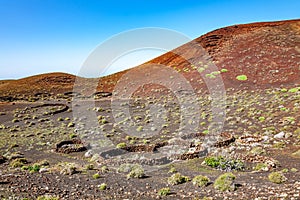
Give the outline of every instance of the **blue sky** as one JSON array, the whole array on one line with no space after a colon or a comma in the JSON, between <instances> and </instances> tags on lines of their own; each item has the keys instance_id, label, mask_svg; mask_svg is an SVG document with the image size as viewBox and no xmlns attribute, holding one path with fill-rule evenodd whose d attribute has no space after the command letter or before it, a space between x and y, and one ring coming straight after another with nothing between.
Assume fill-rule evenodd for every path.
<instances>
[{"instance_id":1,"label":"blue sky","mask_svg":"<svg viewBox=\"0 0 300 200\"><path fill-rule=\"evenodd\" d=\"M121 32L136 28L151 27L158 27L172 29L180 32L193 39L205 33L224 26L261 21L270 21L300 18L300 0L294 0L254 0L250 1L234 0L221 1L215 0L174 0L170 1L154 0L130 0L126 1L100 0L0 0L0 79L18 78L40 73L59 71L76 74L87 57L97 46L110 37Z\"/></svg>"}]
</instances>

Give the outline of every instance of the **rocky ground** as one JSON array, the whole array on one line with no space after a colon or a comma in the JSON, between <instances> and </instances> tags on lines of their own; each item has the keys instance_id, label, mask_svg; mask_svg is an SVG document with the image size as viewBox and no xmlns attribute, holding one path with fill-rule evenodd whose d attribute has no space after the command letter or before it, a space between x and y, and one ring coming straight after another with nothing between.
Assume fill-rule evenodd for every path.
<instances>
[{"instance_id":1,"label":"rocky ground","mask_svg":"<svg viewBox=\"0 0 300 200\"><path fill-rule=\"evenodd\" d=\"M231 94L227 96L225 125L220 135L215 142L214 148L207 154L201 154L204 150L201 146L209 135L209 124L212 114L210 106L205 104L208 96L197 99L201 106L200 118L198 130L190 134L182 134L182 128L178 124L176 106L170 106L172 97L165 105L168 111L167 118L159 134L144 138L130 135L116 126L110 106L111 102L109 97L95 101L94 107L90 108L87 102L93 100L81 98L76 103L79 110L72 108L69 96L57 98L45 98L36 102L17 102L1 104L1 180L1 192L2 198L36 198L43 195L57 196L61 199L134 199L138 198L149 199L163 198L170 199L201 199L205 197L215 199L256 199L298 199L300 188L299 176L300 142L299 117L300 101L300 90L294 91L289 88L280 88L248 92L238 92L230 90ZM155 104L166 97L159 99L143 100L137 99L131 105L133 123L123 123L128 126L139 127L146 127L138 133L147 133L147 120L152 119L146 116L149 104ZM233 191L222 191L215 189L214 182L218 176L230 170L235 176ZM86 129L85 117L79 117L73 112L85 110L85 116L90 116L94 114L99 126ZM207 186L197 187L190 181L197 175L207 176L210 180ZM168 182L168 178L177 173L190 178L187 182L173 185ZM139 165L144 171L140 177L128 177L130 165ZM217 158L223 156L225 162L224 166L208 166L207 158ZM267 178L271 172L280 172L285 178L279 183L274 183ZM111 141L106 150L96 145L99 141ZM170 188L170 194L164 197L157 193L162 188ZM104 183L108 186L104 191L99 188ZM137 109L142 102L145 108ZM126 170L122 171L124 164L128 165ZM85 102L82 106L80 101Z\"/></svg>"}]
</instances>

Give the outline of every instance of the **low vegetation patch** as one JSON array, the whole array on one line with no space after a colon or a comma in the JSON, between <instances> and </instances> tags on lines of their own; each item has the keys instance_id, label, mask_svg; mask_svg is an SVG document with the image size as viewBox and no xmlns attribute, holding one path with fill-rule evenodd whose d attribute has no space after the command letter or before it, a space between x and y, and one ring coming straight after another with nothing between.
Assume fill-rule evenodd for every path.
<instances>
[{"instance_id":1,"label":"low vegetation patch","mask_svg":"<svg viewBox=\"0 0 300 200\"><path fill-rule=\"evenodd\" d=\"M216 157L212 156L213 157L206 157L204 161L204 163L208 166L221 170L231 171L232 170L236 170L240 171L244 169L244 167L245 167L243 162L239 160L229 159L230 158L225 158L221 156Z\"/></svg>"},{"instance_id":2,"label":"low vegetation patch","mask_svg":"<svg viewBox=\"0 0 300 200\"><path fill-rule=\"evenodd\" d=\"M174 174L170 177L168 179L168 184L172 185L176 185L184 183L190 181L190 178L186 176L181 175L180 173L175 173L177 174Z\"/></svg>"},{"instance_id":3,"label":"low vegetation patch","mask_svg":"<svg viewBox=\"0 0 300 200\"><path fill-rule=\"evenodd\" d=\"M238 80L241 81L245 81L249 78L245 75L239 75L235 78Z\"/></svg>"},{"instance_id":4,"label":"low vegetation patch","mask_svg":"<svg viewBox=\"0 0 300 200\"><path fill-rule=\"evenodd\" d=\"M116 148L120 148L118 149L125 148L127 146L126 143L122 143L124 142L117 144Z\"/></svg>"},{"instance_id":5,"label":"low vegetation patch","mask_svg":"<svg viewBox=\"0 0 300 200\"><path fill-rule=\"evenodd\" d=\"M145 177L145 173L143 167L141 165L137 164L122 164L117 170L117 172L122 173L128 173L127 176L127 178L141 178Z\"/></svg>"},{"instance_id":6,"label":"low vegetation patch","mask_svg":"<svg viewBox=\"0 0 300 200\"><path fill-rule=\"evenodd\" d=\"M141 178L145 177L144 168L143 170L142 166L139 165L135 166L127 175L128 180L130 178Z\"/></svg>"},{"instance_id":7,"label":"low vegetation patch","mask_svg":"<svg viewBox=\"0 0 300 200\"><path fill-rule=\"evenodd\" d=\"M59 200L59 198L57 197L45 195L46 196L41 196L37 197L37 200Z\"/></svg>"},{"instance_id":8,"label":"low vegetation patch","mask_svg":"<svg viewBox=\"0 0 300 200\"><path fill-rule=\"evenodd\" d=\"M106 190L107 188L107 184L105 183L101 183L103 184L99 185L99 189L102 190Z\"/></svg>"},{"instance_id":9,"label":"low vegetation patch","mask_svg":"<svg viewBox=\"0 0 300 200\"><path fill-rule=\"evenodd\" d=\"M214 188L217 190L224 191L233 191L235 190L235 186L234 181L236 177L231 173L226 173L221 175L215 180L214 184Z\"/></svg>"},{"instance_id":10,"label":"low vegetation patch","mask_svg":"<svg viewBox=\"0 0 300 200\"><path fill-rule=\"evenodd\" d=\"M269 181L274 182L272 183L280 184L286 181L288 179L281 173L283 172L273 172L269 174L268 177Z\"/></svg>"},{"instance_id":11,"label":"low vegetation patch","mask_svg":"<svg viewBox=\"0 0 300 200\"><path fill-rule=\"evenodd\" d=\"M194 185L199 187L203 187L207 186L210 181L210 179L208 177L200 175L196 176L192 179L193 186Z\"/></svg>"},{"instance_id":12,"label":"low vegetation patch","mask_svg":"<svg viewBox=\"0 0 300 200\"><path fill-rule=\"evenodd\" d=\"M101 177L99 173L97 173L93 175L93 179L99 179Z\"/></svg>"},{"instance_id":13,"label":"low vegetation patch","mask_svg":"<svg viewBox=\"0 0 300 200\"><path fill-rule=\"evenodd\" d=\"M158 195L162 196L166 196L170 194L171 192L170 193L170 188L168 187L164 188L162 188L158 191Z\"/></svg>"}]
</instances>

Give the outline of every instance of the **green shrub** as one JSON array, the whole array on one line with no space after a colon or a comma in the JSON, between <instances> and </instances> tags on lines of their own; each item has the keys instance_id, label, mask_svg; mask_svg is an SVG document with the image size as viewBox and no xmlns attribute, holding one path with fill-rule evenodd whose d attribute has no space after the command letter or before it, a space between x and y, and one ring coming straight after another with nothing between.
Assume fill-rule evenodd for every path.
<instances>
[{"instance_id":1,"label":"green shrub","mask_svg":"<svg viewBox=\"0 0 300 200\"><path fill-rule=\"evenodd\" d=\"M99 187L100 190L106 190L107 188L107 184L106 183L102 183Z\"/></svg>"},{"instance_id":2,"label":"green shrub","mask_svg":"<svg viewBox=\"0 0 300 200\"><path fill-rule=\"evenodd\" d=\"M280 172L273 172L269 174L268 177L269 181L274 182L272 183L280 184L286 181L288 179Z\"/></svg>"},{"instance_id":3,"label":"green shrub","mask_svg":"<svg viewBox=\"0 0 300 200\"><path fill-rule=\"evenodd\" d=\"M200 73L202 73L205 69L206 68L200 67L196 70Z\"/></svg>"},{"instance_id":4,"label":"green shrub","mask_svg":"<svg viewBox=\"0 0 300 200\"><path fill-rule=\"evenodd\" d=\"M127 176L127 178L143 178L145 175L144 170L142 166L138 164L132 164L124 163L126 164L122 164L117 170L117 172L122 173L128 173Z\"/></svg>"},{"instance_id":5,"label":"green shrub","mask_svg":"<svg viewBox=\"0 0 300 200\"><path fill-rule=\"evenodd\" d=\"M235 78L238 80L241 81L245 81L249 78L245 75L239 75Z\"/></svg>"},{"instance_id":6,"label":"green shrub","mask_svg":"<svg viewBox=\"0 0 300 200\"><path fill-rule=\"evenodd\" d=\"M19 121L19 119L15 118L11 121L14 123L20 122Z\"/></svg>"},{"instance_id":7,"label":"green shrub","mask_svg":"<svg viewBox=\"0 0 300 200\"><path fill-rule=\"evenodd\" d=\"M293 93L295 93L299 91L299 88L291 88L291 90L290 88L288 92Z\"/></svg>"},{"instance_id":8,"label":"green shrub","mask_svg":"<svg viewBox=\"0 0 300 200\"><path fill-rule=\"evenodd\" d=\"M93 175L94 180L95 179L99 179L101 177L100 174L97 173Z\"/></svg>"},{"instance_id":9,"label":"green shrub","mask_svg":"<svg viewBox=\"0 0 300 200\"><path fill-rule=\"evenodd\" d=\"M200 175L196 176L192 179L192 181L193 185L195 185L199 187L202 187L207 186L210 181L210 179L208 177Z\"/></svg>"},{"instance_id":10,"label":"green shrub","mask_svg":"<svg viewBox=\"0 0 300 200\"><path fill-rule=\"evenodd\" d=\"M274 143L272 147L275 148L279 148L277 149L284 148L285 147L285 143L283 142L276 142L278 143Z\"/></svg>"},{"instance_id":11,"label":"green shrub","mask_svg":"<svg viewBox=\"0 0 300 200\"><path fill-rule=\"evenodd\" d=\"M255 171L268 171L268 165L264 163L257 163L257 164L254 168Z\"/></svg>"},{"instance_id":12,"label":"green shrub","mask_svg":"<svg viewBox=\"0 0 300 200\"><path fill-rule=\"evenodd\" d=\"M175 173L177 174L174 174L170 177L168 179L168 184L175 185L181 184L186 182L190 180L190 178L186 176L183 176L179 173Z\"/></svg>"},{"instance_id":13,"label":"green shrub","mask_svg":"<svg viewBox=\"0 0 300 200\"><path fill-rule=\"evenodd\" d=\"M255 155L261 155L266 153L265 149L264 149L261 147L253 147L255 148L251 149L250 154Z\"/></svg>"},{"instance_id":14,"label":"green shrub","mask_svg":"<svg viewBox=\"0 0 300 200\"><path fill-rule=\"evenodd\" d=\"M130 178L143 178L145 176L144 169L143 170L142 166L138 165L135 165L127 175L128 180Z\"/></svg>"},{"instance_id":15,"label":"green shrub","mask_svg":"<svg viewBox=\"0 0 300 200\"><path fill-rule=\"evenodd\" d=\"M169 171L169 173L176 173L177 171L175 167L173 166L172 166Z\"/></svg>"},{"instance_id":16,"label":"green shrub","mask_svg":"<svg viewBox=\"0 0 300 200\"><path fill-rule=\"evenodd\" d=\"M76 164L74 163L63 163L56 165L61 169L60 172L61 174L68 175L72 175L78 172L77 169Z\"/></svg>"},{"instance_id":17,"label":"green shrub","mask_svg":"<svg viewBox=\"0 0 300 200\"><path fill-rule=\"evenodd\" d=\"M220 70L222 73L228 72L228 70L224 68Z\"/></svg>"},{"instance_id":18,"label":"green shrub","mask_svg":"<svg viewBox=\"0 0 300 200\"><path fill-rule=\"evenodd\" d=\"M133 168L137 166L137 164L130 164L127 163L120 165L118 169L117 170L118 173L129 173Z\"/></svg>"},{"instance_id":19,"label":"green shrub","mask_svg":"<svg viewBox=\"0 0 300 200\"><path fill-rule=\"evenodd\" d=\"M70 140L71 139L76 138L78 136L76 134L72 133L69 135Z\"/></svg>"},{"instance_id":20,"label":"green shrub","mask_svg":"<svg viewBox=\"0 0 300 200\"><path fill-rule=\"evenodd\" d=\"M239 160L230 159L222 157L222 156L215 157L211 156L213 157L206 157L204 161L204 163L208 166L221 170L227 170L225 171L232 170L238 170L240 171L244 169L244 167L245 167L243 162Z\"/></svg>"},{"instance_id":21,"label":"green shrub","mask_svg":"<svg viewBox=\"0 0 300 200\"><path fill-rule=\"evenodd\" d=\"M291 168L290 171L294 173L298 171L296 168Z\"/></svg>"},{"instance_id":22,"label":"green shrub","mask_svg":"<svg viewBox=\"0 0 300 200\"><path fill-rule=\"evenodd\" d=\"M139 126L136 130L139 132L143 131L143 126Z\"/></svg>"},{"instance_id":23,"label":"green shrub","mask_svg":"<svg viewBox=\"0 0 300 200\"><path fill-rule=\"evenodd\" d=\"M286 92L289 91L285 88L283 88L279 91L284 92Z\"/></svg>"},{"instance_id":24,"label":"green shrub","mask_svg":"<svg viewBox=\"0 0 300 200\"><path fill-rule=\"evenodd\" d=\"M86 170L93 170L94 169L94 165L92 164L87 164L85 167Z\"/></svg>"},{"instance_id":25,"label":"green shrub","mask_svg":"<svg viewBox=\"0 0 300 200\"><path fill-rule=\"evenodd\" d=\"M28 167L28 170L31 172L39 172L40 168L41 168L39 164L35 164L33 165Z\"/></svg>"},{"instance_id":26,"label":"green shrub","mask_svg":"<svg viewBox=\"0 0 300 200\"><path fill-rule=\"evenodd\" d=\"M71 123L67 123L69 124L66 126L70 128L75 127L75 123L73 122L69 122Z\"/></svg>"},{"instance_id":27,"label":"green shrub","mask_svg":"<svg viewBox=\"0 0 300 200\"><path fill-rule=\"evenodd\" d=\"M117 144L116 148L125 148L127 146L126 143L122 142L122 143Z\"/></svg>"},{"instance_id":28,"label":"green shrub","mask_svg":"<svg viewBox=\"0 0 300 200\"><path fill-rule=\"evenodd\" d=\"M166 196L170 194L170 188L168 187L164 188L162 188L158 191L158 195L162 196Z\"/></svg>"},{"instance_id":29,"label":"green shrub","mask_svg":"<svg viewBox=\"0 0 300 200\"><path fill-rule=\"evenodd\" d=\"M101 172L105 173L109 171L109 170L107 166L102 166L101 168Z\"/></svg>"},{"instance_id":30,"label":"green shrub","mask_svg":"<svg viewBox=\"0 0 300 200\"><path fill-rule=\"evenodd\" d=\"M221 191L233 191L235 190L235 186L234 181L236 177L231 173L225 173L221 175L215 180L214 184L214 188Z\"/></svg>"},{"instance_id":31,"label":"green shrub","mask_svg":"<svg viewBox=\"0 0 300 200\"><path fill-rule=\"evenodd\" d=\"M41 196L37 197L37 200L60 200L58 199L60 198L51 196L45 195L47 196Z\"/></svg>"},{"instance_id":32,"label":"green shrub","mask_svg":"<svg viewBox=\"0 0 300 200\"><path fill-rule=\"evenodd\" d=\"M211 167L216 168L220 165L220 159L222 158L218 157L207 157L207 159L206 157L204 161L205 163L205 164Z\"/></svg>"},{"instance_id":33,"label":"green shrub","mask_svg":"<svg viewBox=\"0 0 300 200\"><path fill-rule=\"evenodd\" d=\"M206 74L205 77L213 79L217 77L216 76L212 74Z\"/></svg>"}]
</instances>

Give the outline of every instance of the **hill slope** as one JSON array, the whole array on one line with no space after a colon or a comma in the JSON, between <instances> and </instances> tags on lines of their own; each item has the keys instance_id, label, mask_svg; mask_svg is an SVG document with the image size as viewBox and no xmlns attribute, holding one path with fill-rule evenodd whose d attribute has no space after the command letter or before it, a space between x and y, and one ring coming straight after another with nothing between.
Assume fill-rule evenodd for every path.
<instances>
[{"instance_id":1,"label":"hill slope","mask_svg":"<svg viewBox=\"0 0 300 200\"><path fill-rule=\"evenodd\" d=\"M203 55L203 51L191 49L193 44L198 44L205 49L219 70L226 69L227 73L221 73L226 88L231 87L238 87L242 86L247 88L276 86L284 85L292 87L300 83L299 75L300 71L300 20L287 20L289 21L269 22L256 23L241 25L236 25L223 28L210 32L174 50L156 58L145 64L159 64L175 68L179 72L185 76L191 83L194 88L205 88L205 85L197 70L193 69L190 62L197 59ZM4 95L34 93L46 91L52 93L71 91L75 80L75 76L61 73L51 73L42 75L34 76L19 80L3 81L0 82L0 96ZM111 92L117 82L127 70L105 77L101 78L97 91ZM249 80L241 82L235 78L239 75L246 75ZM184 55L185 59L181 56L177 53ZM146 66L144 64L138 67Z\"/></svg>"}]
</instances>

